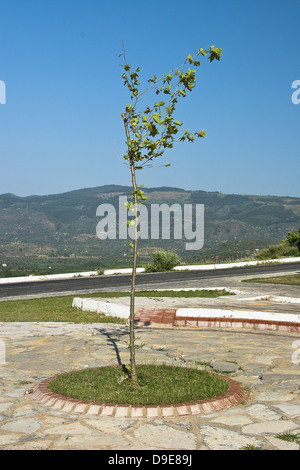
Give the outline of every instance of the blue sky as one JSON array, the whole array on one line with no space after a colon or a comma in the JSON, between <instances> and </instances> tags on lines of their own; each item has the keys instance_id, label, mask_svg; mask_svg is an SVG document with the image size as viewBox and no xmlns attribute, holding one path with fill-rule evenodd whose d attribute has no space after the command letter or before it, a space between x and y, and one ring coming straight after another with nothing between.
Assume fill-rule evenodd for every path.
<instances>
[{"instance_id":1,"label":"blue sky","mask_svg":"<svg viewBox=\"0 0 300 470\"><path fill-rule=\"evenodd\" d=\"M176 115L190 131L206 129L207 136L192 143L180 143L161 160L171 162L171 167L150 169L139 173L139 183L149 187L174 186L189 189L241 194L267 194L300 197L299 172L300 105L292 104L292 82L300 79L300 4L299 0L217 0L213 2L200 0L185 2L174 0L105 1L99 0L0 0L0 79L6 83L6 105L0 104L0 194L8 192L21 196L36 194L50 194L107 184L130 184L130 172L122 162L122 156L125 151L125 137L121 115L129 98L121 77L121 40L125 45L128 62L141 68L141 76L147 78L180 65L188 54L213 45L223 49L222 61L211 63L203 58L197 73L197 86L178 108Z\"/></svg>"}]
</instances>

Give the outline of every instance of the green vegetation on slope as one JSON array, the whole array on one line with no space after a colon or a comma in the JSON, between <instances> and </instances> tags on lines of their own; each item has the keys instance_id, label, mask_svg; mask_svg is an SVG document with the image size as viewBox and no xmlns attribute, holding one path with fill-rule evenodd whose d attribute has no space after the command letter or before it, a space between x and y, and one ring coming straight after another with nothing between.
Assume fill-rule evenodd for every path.
<instances>
[{"instance_id":1,"label":"green vegetation on slope","mask_svg":"<svg viewBox=\"0 0 300 470\"><path fill-rule=\"evenodd\" d=\"M289 232L286 238L282 240L280 244L274 245L269 246L269 247L259 251L255 257L260 260L269 259L278 259L284 257L296 257L300 256L300 227L297 231Z\"/></svg>"},{"instance_id":2,"label":"green vegetation on slope","mask_svg":"<svg viewBox=\"0 0 300 470\"><path fill-rule=\"evenodd\" d=\"M119 206L119 196L126 196L131 201L131 188L126 186L107 185L100 187L83 189L55 195L20 197L9 194L0 195L0 277L35 274L44 274L86 271L131 266L132 250L129 245L129 240L99 240L96 235L96 226L100 219L96 215L97 206L104 203L112 204L116 210L118 224ZM255 257L256 250L280 243L286 233L294 231L299 224L300 208L300 198L287 197L223 194L218 192L188 191L178 188L144 188L149 216L149 233L151 228L151 204L179 204L183 208L184 204L204 204L205 208L205 238L204 247L199 251L185 251L185 242L190 240L173 240L174 219L171 213L171 240L140 240L139 261L140 265L146 265L150 260L153 252L161 249L171 250L179 255L183 263L228 262Z\"/></svg>"}]
</instances>

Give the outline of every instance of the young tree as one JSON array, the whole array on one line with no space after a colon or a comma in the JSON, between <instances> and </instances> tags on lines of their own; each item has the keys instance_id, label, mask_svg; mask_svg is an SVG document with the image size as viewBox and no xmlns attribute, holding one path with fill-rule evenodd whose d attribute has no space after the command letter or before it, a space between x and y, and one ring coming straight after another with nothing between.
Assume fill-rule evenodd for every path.
<instances>
[{"instance_id":1,"label":"young tree","mask_svg":"<svg viewBox=\"0 0 300 470\"><path fill-rule=\"evenodd\" d=\"M139 90L139 78L140 68L133 69L127 61L124 46L122 56L124 61L122 65L124 72L122 77L130 95L130 103L126 105L125 112L121 114L125 128L127 152L123 157L131 171L133 202L127 203L127 208L134 211L134 240L132 245L133 251L133 262L130 307L130 372L132 384L137 385L137 379L135 357L135 336L134 325L135 303L136 272L138 252L138 206L145 203L146 198L143 191L137 184L136 171L153 166L156 159L162 156L165 150L173 148L174 143L187 141L192 142L197 138L203 138L206 134L205 130L190 132L186 129L180 133L180 129L183 123L175 119L174 112L179 99L183 99L192 91L196 84L196 70L189 67L193 66L197 68L200 64L199 57L208 57L209 61L220 60L222 50L213 46L206 50L201 48L193 55L188 55L182 65L174 69L160 77L154 76L148 79L148 83L143 91ZM151 103L144 105L144 99L146 95L151 97ZM162 166L169 166L168 162Z\"/></svg>"}]
</instances>

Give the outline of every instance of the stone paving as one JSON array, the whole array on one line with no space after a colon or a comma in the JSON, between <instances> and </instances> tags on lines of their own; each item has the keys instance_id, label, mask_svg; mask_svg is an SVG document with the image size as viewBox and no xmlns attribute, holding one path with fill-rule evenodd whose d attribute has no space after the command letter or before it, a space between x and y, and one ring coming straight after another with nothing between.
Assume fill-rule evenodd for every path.
<instances>
[{"instance_id":1,"label":"stone paving","mask_svg":"<svg viewBox=\"0 0 300 470\"><path fill-rule=\"evenodd\" d=\"M132 419L63 412L42 406L32 400L28 393L35 384L54 374L75 369L129 362L127 345L128 331L126 326L108 324L36 323L2 323L0 337L5 346L5 363L1 365L0 394L0 449L88 449L109 450L156 449L199 450L238 449L250 445L266 449L300 449L297 443L280 440L276 436L281 433L300 433L300 389L299 356L296 351L300 349L299 335L254 332L238 330L144 328L137 331L138 340L143 347L137 350L138 363L163 363L179 365L192 365L199 361L209 370L216 369L229 372L229 376L251 391L248 401L222 411L194 416L148 419Z\"/></svg>"},{"instance_id":2,"label":"stone paving","mask_svg":"<svg viewBox=\"0 0 300 470\"><path fill-rule=\"evenodd\" d=\"M49 450L75 449L126 450L238 450L248 445L274 450L299 450L299 443L281 440L277 436L283 433L300 434L300 334L235 329L146 327L137 329L138 344L143 347L137 350L137 362L142 363L162 363L186 366L196 366L211 370L220 370L251 392L247 401L227 409L193 416L181 416L132 419L80 413L64 412L43 406L31 399L31 389L39 382L58 373L90 367L129 363L128 343L128 326L107 324L37 323L0 323L0 449ZM210 286L228 286L245 291L247 295L261 293L299 297L299 288L280 286L242 284L236 277L209 281ZM275 311L289 307L289 312L299 313L299 305L272 303ZM204 287L208 281L190 281L185 287ZM223 299L215 299L219 306L239 299ZM213 304L212 299L205 299L202 303ZM179 287L170 283L164 287ZM257 304L252 300L251 308Z\"/></svg>"}]
</instances>

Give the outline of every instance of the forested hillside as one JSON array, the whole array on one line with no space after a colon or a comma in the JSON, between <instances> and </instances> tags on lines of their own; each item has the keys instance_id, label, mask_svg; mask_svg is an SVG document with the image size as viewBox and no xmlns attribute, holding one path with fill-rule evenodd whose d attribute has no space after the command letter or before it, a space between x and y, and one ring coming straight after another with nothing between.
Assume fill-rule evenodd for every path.
<instances>
[{"instance_id":1,"label":"forested hillside","mask_svg":"<svg viewBox=\"0 0 300 470\"><path fill-rule=\"evenodd\" d=\"M17 273L35 273L65 272L126 266L131 264L131 251L129 240L100 240L96 235L96 227L99 219L96 215L97 206L106 203L114 205L118 217L119 205L119 196L131 197L131 187L109 185L101 187L82 189L54 195L19 197L12 194L0 194L0 275L11 275ZM139 262L142 264L149 260L153 250L161 247L176 251L184 262L232 261L254 255L256 250L281 241L289 231L297 229L300 224L300 198L269 196L223 194L218 192L188 191L178 188L162 188L144 188L149 212L152 204L204 204L205 212L205 238L204 247L198 251L185 251L185 240L141 240Z\"/></svg>"}]
</instances>

